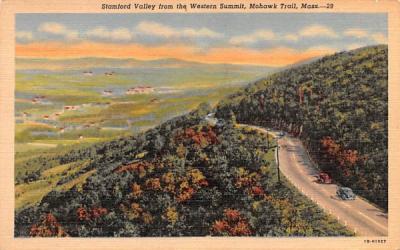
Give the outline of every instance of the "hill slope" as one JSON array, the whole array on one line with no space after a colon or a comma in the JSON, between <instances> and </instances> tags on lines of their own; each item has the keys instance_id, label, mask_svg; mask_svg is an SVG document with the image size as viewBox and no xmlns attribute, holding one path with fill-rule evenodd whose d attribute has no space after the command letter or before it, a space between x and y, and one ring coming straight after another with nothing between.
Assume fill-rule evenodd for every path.
<instances>
[{"instance_id":1,"label":"hill slope","mask_svg":"<svg viewBox=\"0 0 400 250\"><path fill-rule=\"evenodd\" d=\"M223 127L210 125L203 118L212 110L204 104L199 109L187 115L173 119L136 137L129 137L78 150L49 159L45 157L36 160L35 164L48 163L42 165L32 183L50 181L46 176L53 175L58 178L57 188L72 182L69 189L56 188L44 197L39 204L17 211L15 219L15 235L44 237L59 236L87 237L91 236L197 236L214 235L237 236L348 236L353 234L292 188L287 182L277 183L272 146L274 142L255 131L237 128L232 120L227 120ZM60 181L57 174L63 171L65 176ZM74 181L84 175L85 181ZM74 169L80 169L74 174L69 173Z\"/></svg>"},{"instance_id":2,"label":"hill slope","mask_svg":"<svg viewBox=\"0 0 400 250\"><path fill-rule=\"evenodd\" d=\"M273 154L274 141L253 130L235 126L235 117L239 122L281 129L301 138L320 167L334 176L336 181L351 187L359 194L386 208L387 204L387 46L375 46L337 54L275 74L260 80L219 103L216 109L216 116L222 121L213 126L204 116L214 111L209 106L203 105L189 114L175 118L136 136L126 137L57 155L36 157L28 160L26 167L36 169L33 175L25 179L28 190L30 184L52 189L37 203L17 210L15 220L15 236L71 236L75 237L106 236L200 236L211 235L244 236L345 236L354 235L299 193L285 179L279 186Z\"/></svg>"},{"instance_id":3,"label":"hill slope","mask_svg":"<svg viewBox=\"0 0 400 250\"><path fill-rule=\"evenodd\" d=\"M303 65L274 74L267 78L258 81L239 92L220 102L217 108L217 116L224 117L232 110L239 122L277 128L283 130L300 137L316 162L321 169L331 174L339 183L351 187L360 195L387 209L387 176L388 170L387 151L388 129L388 89L387 46L374 46L336 54L332 56L325 57L309 64Z\"/></svg>"}]
</instances>

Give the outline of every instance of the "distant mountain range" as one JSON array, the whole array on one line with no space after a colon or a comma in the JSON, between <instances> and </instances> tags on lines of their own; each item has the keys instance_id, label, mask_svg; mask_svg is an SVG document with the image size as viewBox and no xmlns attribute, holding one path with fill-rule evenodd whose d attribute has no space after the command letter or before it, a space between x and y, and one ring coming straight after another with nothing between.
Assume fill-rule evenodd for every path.
<instances>
[{"instance_id":1,"label":"distant mountain range","mask_svg":"<svg viewBox=\"0 0 400 250\"><path fill-rule=\"evenodd\" d=\"M133 58L127 59L108 58L87 57L83 58L61 59L33 58L16 58L16 70L44 70L57 71L80 70L90 70L100 68L118 69L129 68L223 68L226 70L241 70L239 69L247 70L252 69L263 70L266 72L276 71L280 67L270 67L254 65L223 64L209 64L190 61L181 60L173 58L169 58L153 60L138 60Z\"/></svg>"},{"instance_id":2,"label":"distant mountain range","mask_svg":"<svg viewBox=\"0 0 400 250\"><path fill-rule=\"evenodd\" d=\"M225 98L214 108L204 102L195 110L164 122L153 128L134 136L128 136L51 156L44 156L28 159L23 167L32 172L21 177L23 187L52 183L54 188L35 204L16 210L14 237L82 237L193 236L265 236L269 237L290 236L350 236L354 234L284 182L278 183L273 147L275 143L254 131L235 126L236 122L279 129L301 139L320 168L333 177L336 182L351 188L359 195L387 209L387 185L388 95L387 46L373 46L339 53L272 74L254 82ZM227 74L219 69L234 67L253 67L238 65L209 65L171 59L148 61L85 58L59 61L76 65L106 65L137 67L183 67L168 70L168 74L156 75L157 70L143 70L143 74L150 75L163 81L178 77L183 72L190 76L191 80L213 74L225 79ZM218 124L209 123L210 114L214 114ZM133 75L136 70L128 68Z\"/></svg>"}]
</instances>

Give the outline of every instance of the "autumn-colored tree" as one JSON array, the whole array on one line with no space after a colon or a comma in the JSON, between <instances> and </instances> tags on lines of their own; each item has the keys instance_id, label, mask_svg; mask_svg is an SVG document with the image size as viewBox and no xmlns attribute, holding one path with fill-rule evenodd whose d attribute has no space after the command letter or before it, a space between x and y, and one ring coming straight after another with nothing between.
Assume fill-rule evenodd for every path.
<instances>
[{"instance_id":1,"label":"autumn-colored tree","mask_svg":"<svg viewBox=\"0 0 400 250\"><path fill-rule=\"evenodd\" d=\"M87 209L83 207L79 207L76 212L77 219L80 221L88 221L95 220L100 217L105 215L109 212L108 211L106 208L100 207L95 207L88 210Z\"/></svg>"},{"instance_id":2,"label":"autumn-colored tree","mask_svg":"<svg viewBox=\"0 0 400 250\"><path fill-rule=\"evenodd\" d=\"M77 213L77 217L79 221L85 221L90 220L90 215L86 209L82 207L79 207L77 210L76 215Z\"/></svg>"},{"instance_id":3,"label":"autumn-colored tree","mask_svg":"<svg viewBox=\"0 0 400 250\"><path fill-rule=\"evenodd\" d=\"M49 213L42 216L40 222L31 226L29 234L32 237L63 237L68 236L67 234L58 222L54 215L50 213Z\"/></svg>"},{"instance_id":4,"label":"autumn-colored tree","mask_svg":"<svg viewBox=\"0 0 400 250\"><path fill-rule=\"evenodd\" d=\"M177 211L175 207L168 207L166 210L164 216L163 214L163 218L167 220L167 221L173 225L177 222L179 216Z\"/></svg>"},{"instance_id":5,"label":"autumn-colored tree","mask_svg":"<svg viewBox=\"0 0 400 250\"><path fill-rule=\"evenodd\" d=\"M136 198L140 197L143 191L141 190L141 186L135 182L135 184L134 182L131 186L132 191L132 195Z\"/></svg>"},{"instance_id":6,"label":"autumn-colored tree","mask_svg":"<svg viewBox=\"0 0 400 250\"><path fill-rule=\"evenodd\" d=\"M146 188L152 190L160 190L161 188L160 179L158 178L149 178L151 179L147 179L145 183Z\"/></svg>"},{"instance_id":7,"label":"autumn-colored tree","mask_svg":"<svg viewBox=\"0 0 400 250\"><path fill-rule=\"evenodd\" d=\"M247 220L241 214L238 210L229 208L224 210L224 218L221 220L216 220L213 224L211 228L211 233L217 235L240 236L247 236L251 235L251 231L250 226Z\"/></svg>"},{"instance_id":8,"label":"autumn-colored tree","mask_svg":"<svg viewBox=\"0 0 400 250\"><path fill-rule=\"evenodd\" d=\"M118 173L129 172L133 172L138 174L140 178L141 178L145 177L147 173L151 173L154 169L155 167L153 163L145 161L140 161L142 162L135 162L130 164L117 167L114 171L114 172Z\"/></svg>"},{"instance_id":9,"label":"autumn-colored tree","mask_svg":"<svg viewBox=\"0 0 400 250\"><path fill-rule=\"evenodd\" d=\"M324 137L321 141L322 147L333 163L337 164L341 171L343 172L344 176L348 176L350 175L350 171L354 168L358 161L362 159L356 150L347 149L347 150L344 149L330 137Z\"/></svg>"},{"instance_id":10,"label":"autumn-colored tree","mask_svg":"<svg viewBox=\"0 0 400 250\"><path fill-rule=\"evenodd\" d=\"M91 209L91 217L92 219L96 219L107 214L108 212L109 211L105 208L101 207L96 207Z\"/></svg>"}]
</instances>

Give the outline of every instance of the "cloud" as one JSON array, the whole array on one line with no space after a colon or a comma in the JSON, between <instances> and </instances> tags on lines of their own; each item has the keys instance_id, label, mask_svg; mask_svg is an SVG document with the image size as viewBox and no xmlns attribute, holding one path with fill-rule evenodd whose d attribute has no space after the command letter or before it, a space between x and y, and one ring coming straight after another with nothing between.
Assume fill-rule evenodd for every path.
<instances>
[{"instance_id":1,"label":"cloud","mask_svg":"<svg viewBox=\"0 0 400 250\"><path fill-rule=\"evenodd\" d=\"M204 27L199 29L189 28L176 28L155 22L149 21L142 21L137 25L135 29L137 33L142 34L161 37L170 38L177 38L181 37L192 38L219 38L223 37L223 35L212 30Z\"/></svg>"},{"instance_id":2,"label":"cloud","mask_svg":"<svg viewBox=\"0 0 400 250\"><path fill-rule=\"evenodd\" d=\"M112 29L110 30L105 27L101 26L100 26L93 29L89 30L85 33L88 37L93 38L103 39L117 41L128 41L133 39L134 35L129 29L121 27L121 28Z\"/></svg>"},{"instance_id":3,"label":"cloud","mask_svg":"<svg viewBox=\"0 0 400 250\"><path fill-rule=\"evenodd\" d=\"M387 37L382 33L372 33L374 34L370 34L372 35L370 36L373 41L379 44L386 44L387 42Z\"/></svg>"},{"instance_id":4,"label":"cloud","mask_svg":"<svg viewBox=\"0 0 400 250\"><path fill-rule=\"evenodd\" d=\"M154 22L142 21L144 22L140 22L136 27L136 30L141 33L149 35L157 36L170 37L175 36L177 35L177 31L168 26Z\"/></svg>"},{"instance_id":5,"label":"cloud","mask_svg":"<svg viewBox=\"0 0 400 250\"><path fill-rule=\"evenodd\" d=\"M338 34L332 29L328 27L321 25L316 25L313 25L305 27L299 31L299 35L305 37L323 37L334 38L338 38Z\"/></svg>"},{"instance_id":6,"label":"cloud","mask_svg":"<svg viewBox=\"0 0 400 250\"><path fill-rule=\"evenodd\" d=\"M291 33L283 34L279 35L274 33L273 31L267 30L259 30L252 33L244 35L236 36L234 36L229 39L229 43L235 45L251 45L261 41L284 41L295 42L299 40L299 36L297 34Z\"/></svg>"},{"instance_id":7,"label":"cloud","mask_svg":"<svg viewBox=\"0 0 400 250\"><path fill-rule=\"evenodd\" d=\"M298 41L299 39L298 35L294 34L289 34L291 33L283 35L282 39L288 41Z\"/></svg>"},{"instance_id":8,"label":"cloud","mask_svg":"<svg viewBox=\"0 0 400 250\"><path fill-rule=\"evenodd\" d=\"M277 38L275 34L272 31L268 30L259 30L250 34L238 36L234 36L230 38L229 43L233 44L234 45L246 45L253 44L260 41L266 41L273 40Z\"/></svg>"},{"instance_id":9,"label":"cloud","mask_svg":"<svg viewBox=\"0 0 400 250\"><path fill-rule=\"evenodd\" d=\"M151 46L140 44L118 44L82 41L78 43L49 42L45 43L41 42L16 45L16 55L19 57L42 58L70 58L93 57L124 58L135 58L141 60L150 60L166 58L173 58L204 63L254 64L252 65L278 66L284 66L302 61L311 58L330 54L334 52L332 48L322 46L310 48L306 50L300 50L284 47L273 47L263 50L248 48L224 47L212 48L206 51L193 45L182 45L174 44Z\"/></svg>"},{"instance_id":10,"label":"cloud","mask_svg":"<svg viewBox=\"0 0 400 250\"><path fill-rule=\"evenodd\" d=\"M302 28L299 32L295 33L290 33L276 34L270 30L259 30L249 34L237 36L230 37L229 43L235 45L251 45L261 41L277 41L296 42L302 37L320 37L339 38L338 34L332 29L328 27L320 25L313 25Z\"/></svg>"},{"instance_id":11,"label":"cloud","mask_svg":"<svg viewBox=\"0 0 400 250\"><path fill-rule=\"evenodd\" d=\"M368 32L366 30L357 28L351 28L346 30L345 30L343 34L346 36L354 37L359 38L364 38L368 36Z\"/></svg>"},{"instance_id":12,"label":"cloud","mask_svg":"<svg viewBox=\"0 0 400 250\"><path fill-rule=\"evenodd\" d=\"M33 40L34 36L33 38L33 33L29 31L17 31L16 34L15 33L17 39L20 40L29 41Z\"/></svg>"},{"instance_id":13,"label":"cloud","mask_svg":"<svg viewBox=\"0 0 400 250\"><path fill-rule=\"evenodd\" d=\"M44 22L46 23L42 23L38 28L38 31L55 35L59 35L64 37L69 40L71 40L78 39L79 35L78 31L69 29L64 25L59 23L53 22Z\"/></svg>"},{"instance_id":14,"label":"cloud","mask_svg":"<svg viewBox=\"0 0 400 250\"><path fill-rule=\"evenodd\" d=\"M214 31L211 30L203 27L203 28L197 30L190 28L186 28L182 30L182 32L183 36L188 37L203 37L214 38L218 38L223 37L223 35Z\"/></svg>"},{"instance_id":15,"label":"cloud","mask_svg":"<svg viewBox=\"0 0 400 250\"><path fill-rule=\"evenodd\" d=\"M371 33L363 29L355 28L351 28L346 30L342 33L346 36L348 36L358 38L367 38L372 41L379 44L386 44L387 42L387 36L380 32L372 33Z\"/></svg>"}]
</instances>

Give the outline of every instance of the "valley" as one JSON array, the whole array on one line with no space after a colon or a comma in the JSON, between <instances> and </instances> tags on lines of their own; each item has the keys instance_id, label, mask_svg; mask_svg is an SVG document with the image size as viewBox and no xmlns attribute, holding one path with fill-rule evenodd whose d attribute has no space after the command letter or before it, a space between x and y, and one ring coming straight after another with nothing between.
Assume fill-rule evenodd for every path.
<instances>
[{"instance_id":1,"label":"valley","mask_svg":"<svg viewBox=\"0 0 400 250\"><path fill-rule=\"evenodd\" d=\"M124 59L83 58L85 59L54 60L36 59L17 59L16 90L15 114L16 124L16 157L28 153L39 153L54 147L67 147L76 144L88 144L143 131L171 118L185 113L193 109L200 103L206 100L213 104L226 95L233 92L253 79L257 78L274 69L262 67L227 65L211 65L194 63L171 59L151 61L143 61Z\"/></svg>"},{"instance_id":2,"label":"valley","mask_svg":"<svg viewBox=\"0 0 400 250\"><path fill-rule=\"evenodd\" d=\"M100 75L96 70L86 70L86 75L82 78L81 72L61 77L54 75L19 75L20 86L16 93L19 102L16 115L30 113L16 127L16 142L28 148L16 152L16 200L15 237L121 237L144 236L160 237L171 236L258 236L271 237L294 236L327 236L386 235L385 218L378 218L379 230L370 225L360 230L360 225L367 225L359 215L336 217L338 213L329 214L329 208L345 215L344 202L334 201L322 192L316 192L310 177L302 171L290 168L304 168L296 153L298 148L295 143L303 144L318 171L326 171L335 181L335 185L351 187L360 199L366 199L380 207L379 214L387 211L387 46L372 46L324 57L268 74L261 79L261 67L244 72L235 66L219 65L220 68L233 67L229 74L220 69L210 74L210 66L199 65L175 71L176 63L163 74L145 74L135 85L131 74L108 69ZM276 147L283 142L291 144L281 153L284 177L279 178L275 156ZM269 128L287 133L289 139L278 140L253 126ZM374 206L356 200L351 207L358 211ZM30 93L23 89L36 81L36 87L29 87ZM373 211L367 211L369 218L373 218ZM333 192L328 186L320 189ZM114 78L113 85L106 80ZM182 79L191 79L190 84Z\"/></svg>"}]
</instances>

